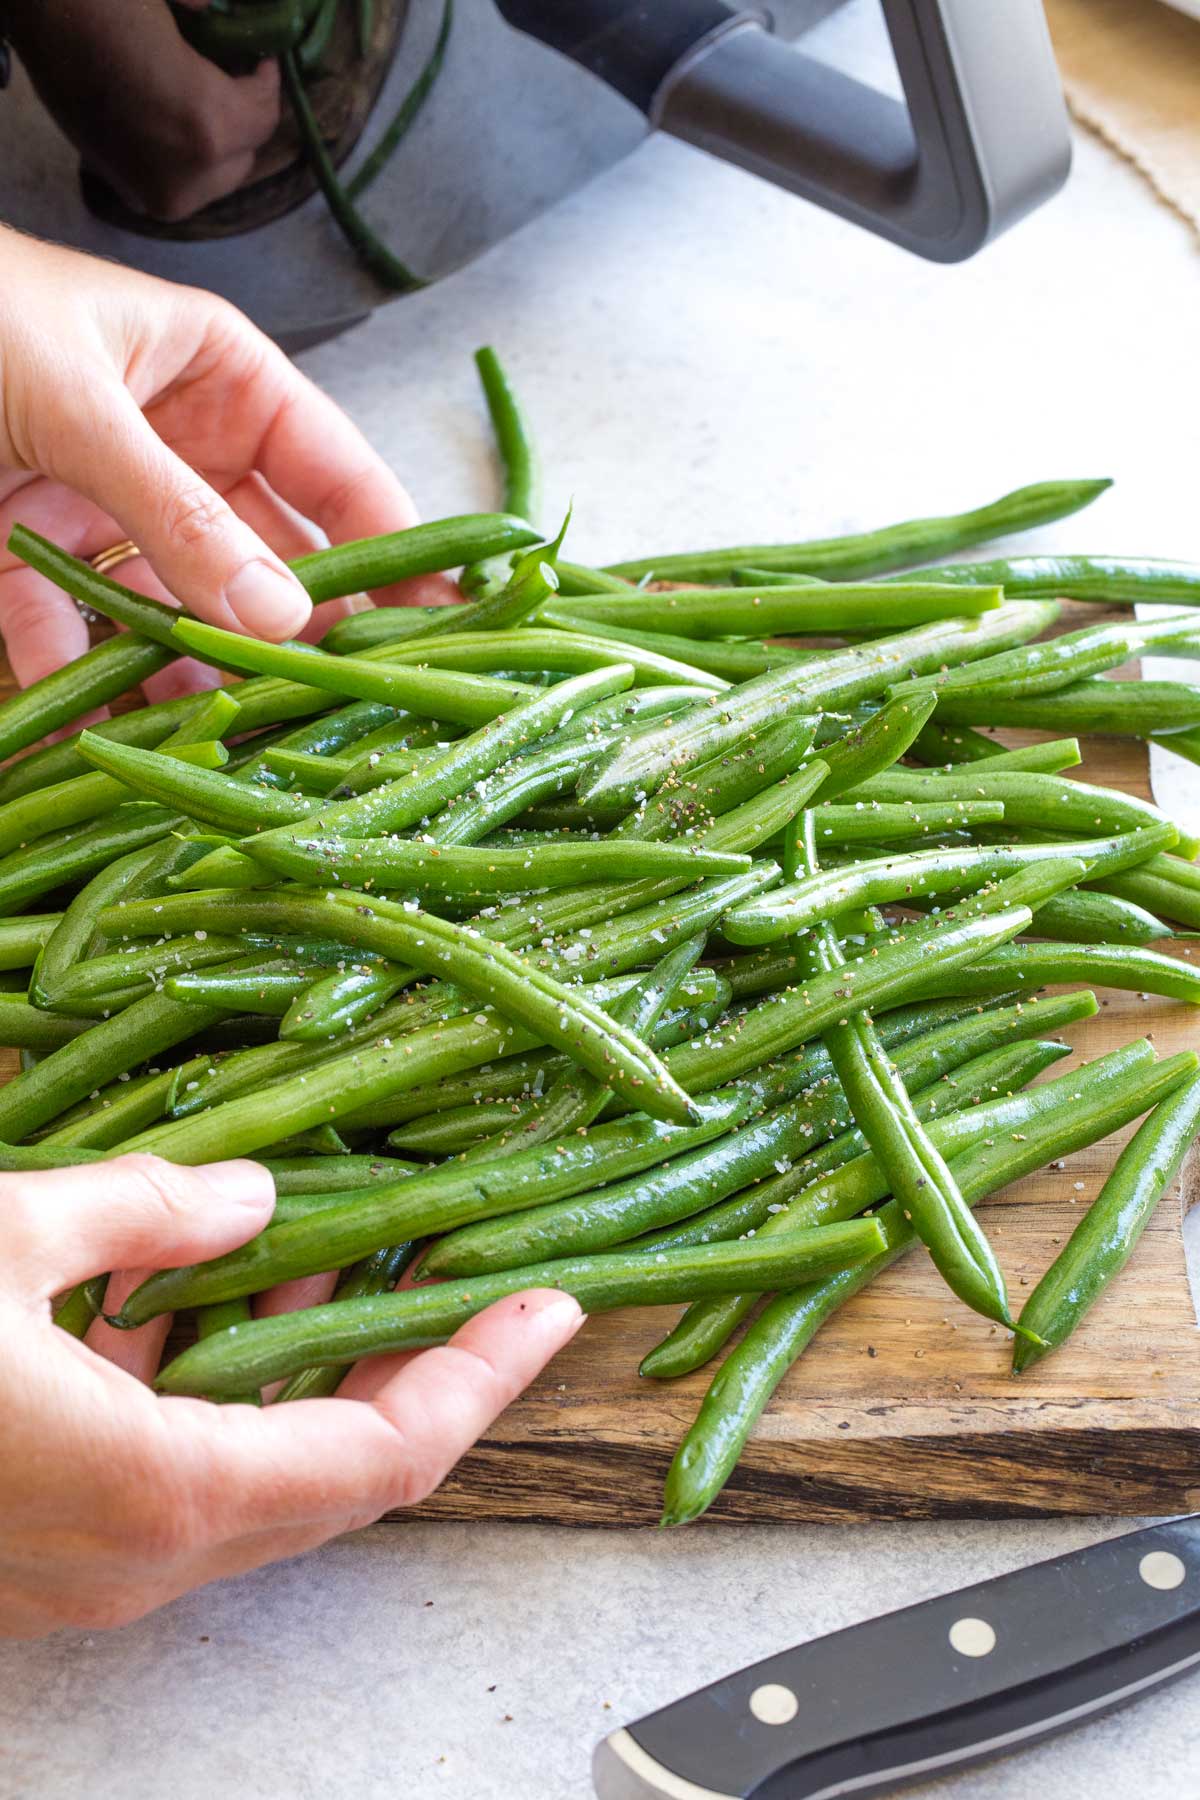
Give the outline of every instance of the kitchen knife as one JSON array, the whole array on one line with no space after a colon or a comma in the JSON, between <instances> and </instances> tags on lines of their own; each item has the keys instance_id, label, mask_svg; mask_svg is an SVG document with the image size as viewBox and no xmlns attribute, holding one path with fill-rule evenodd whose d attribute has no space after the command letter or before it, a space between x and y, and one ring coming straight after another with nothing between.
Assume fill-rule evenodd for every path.
<instances>
[{"instance_id":1,"label":"kitchen knife","mask_svg":"<svg viewBox=\"0 0 1200 1800\"><path fill-rule=\"evenodd\" d=\"M885 1792L1015 1748L1088 1719L1200 1666L1200 1515L1191 1515L1086 1548L799 1645L724 1678L610 1735L597 1746L592 1773L600 1800L819 1800Z\"/></svg>"}]
</instances>

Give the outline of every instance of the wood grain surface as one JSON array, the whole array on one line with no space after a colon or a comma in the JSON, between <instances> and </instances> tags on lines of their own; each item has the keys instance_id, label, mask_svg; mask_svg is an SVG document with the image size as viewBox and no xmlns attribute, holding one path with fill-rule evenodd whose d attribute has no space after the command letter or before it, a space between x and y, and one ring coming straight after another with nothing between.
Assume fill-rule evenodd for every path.
<instances>
[{"instance_id":1,"label":"wood grain surface","mask_svg":"<svg viewBox=\"0 0 1200 1800\"><path fill-rule=\"evenodd\" d=\"M730 1523L1080 1513L1166 1513L1200 1508L1200 1340L1186 1276L1181 1230L1184 1209L1199 1187L1194 1156L1182 1184L1161 1203L1132 1261L1066 1348L1016 1380L1008 1372L1009 1336L955 1303L923 1255L914 1254L884 1274L831 1321L782 1384L709 1521ZM657 1521L665 1469L707 1386L706 1372L663 1386L639 1379L637 1366L680 1310L644 1308L595 1318L536 1385L509 1410L432 1500L404 1517L477 1518L620 1527ZM980 1209L1007 1276L1015 1307L1049 1262L1105 1179L1125 1132L1003 1191ZM1090 1059L1145 1033L1162 1055L1200 1046L1200 1014L1176 1003L1098 988L1100 1012L1070 1032L1075 1060ZM1146 758L1138 746L1093 738L1082 776L1147 796ZM1200 949L1181 942L1156 946L1182 958ZM3 1051L5 1075L16 1066L13 1053Z\"/></svg>"}]
</instances>

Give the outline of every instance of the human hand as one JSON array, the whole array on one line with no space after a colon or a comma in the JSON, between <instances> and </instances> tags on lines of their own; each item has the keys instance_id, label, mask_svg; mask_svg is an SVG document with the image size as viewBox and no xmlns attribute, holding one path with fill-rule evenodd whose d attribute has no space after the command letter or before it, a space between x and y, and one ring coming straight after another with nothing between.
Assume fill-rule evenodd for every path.
<instances>
[{"instance_id":1,"label":"human hand","mask_svg":"<svg viewBox=\"0 0 1200 1800\"><path fill-rule=\"evenodd\" d=\"M17 680L26 685L83 653L89 641L85 623L71 600L2 547L18 519L84 558L128 537L146 554L121 566L119 579L140 591L179 602L210 623L276 640L311 629L312 605L284 561L323 544L407 528L417 520L409 495L344 414L235 309L208 293L161 281L0 229L0 627ZM380 591L387 603L434 602L449 597L448 583L434 575ZM199 671L179 663L156 676L155 699L196 686ZM321 609L321 629L348 606L338 600Z\"/></svg>"},{"instance_id":2,"label":"human hand","mask_svg":"<svg viewBox=\"0 0 1200 1800\"><path fill-rule=\"evenodd\" d=\"M50 1322L50 1297L107 1267L177 1264L221 1254L260 1230L270 1218L274 1184L262 1166L242 1160L187 1170L143 1154L102 1164L0 1179L6 1253L0 1264L0 1418L6 1454L0 1467L0 1637L36 1637L64 1627L103 1628L128 1622L198 1585L300 1552L427 1496L486 1427L578 1329L583 1319L576 1301L556 1290L535 1290L503 1300L472 1320L444 1347L359 1365L337 1397L263 1408L155 1396L146 1384L156 1369L167 1326L160 1320L133 1333L115 1333L98 1320L82 1344Z\"/></svg>"},{"instance_id":3,"label":"human hand","mask_svg":"<svg viewBox=\"0 0 1200 1800\"><path fill-rule=\"evenodd\" d=\"M259 174L260 154L280 125L279 64L269 57L242 75L229 75L187 43L166 0L6 0L5 29L48 112L79 150L84 167L100 175L131 210L165 222L184 220ZM181 0L185 6L203 8L208 0Z\"/></svg>"}]
</instances>

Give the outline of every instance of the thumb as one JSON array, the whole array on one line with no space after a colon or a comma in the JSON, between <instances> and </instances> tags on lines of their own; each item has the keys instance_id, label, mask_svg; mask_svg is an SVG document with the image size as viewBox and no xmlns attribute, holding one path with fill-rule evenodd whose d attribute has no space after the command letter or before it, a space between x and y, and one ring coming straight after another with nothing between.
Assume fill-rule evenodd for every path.
<instances>
[{"instance_id":1,"label":"thumb","mask_svg":"<svg viewBox=\"0 0 1200 1800\"><path fill-rule=\"evenodd\" d=\"M0 1216L4 1220L7 1272L25 1297L40 1300L109 1269L137 1266L170 1267L217 1256L244 1243L269 1223L274 1203L274 1182L266 1168L247 1160L235 1160L194 1168L179 1166L148 1154L133 1154L104 1163L0 1179Z\"/></svg>"},{"instance_id":2,"label":"thumb","mask_svg":"<svg viewBox=\"0 0 1200 1800\"><path fill-rule=\"evenodd\" d=\"M54 475L99 505L138 544L165 588L189 610L210 623L275 641L299 634L311 615L311 603L300 581L215 490L156 434L125 387L106 385L87 401L93 429L72 432L55 457ZM105 453L95 454L100 441Z\"/></svg>"}]
</instances>

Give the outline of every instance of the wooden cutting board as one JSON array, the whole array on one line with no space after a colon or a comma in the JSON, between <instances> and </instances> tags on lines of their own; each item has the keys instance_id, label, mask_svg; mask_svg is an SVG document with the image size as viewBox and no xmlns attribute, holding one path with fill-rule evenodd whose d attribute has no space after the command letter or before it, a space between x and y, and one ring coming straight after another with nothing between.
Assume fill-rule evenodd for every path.
<instances>
[{"instance_id":1,"label":"wooden cutting board","mask_svg":"<svg viewBox=\"0 0 1200 1800\"><path fill-rule=\"evenodd\" d=\"M1155 1514L1200 1509L1200 1339L1186 1276L1180 1226L1188 1199L1176 1191L1163 1200L1132 1261L1068 1347L1016 1381L1008 1372L1008 1336L955 1303L923 1257L915 1254L888 1271L830 1322L781 1386L709 1520L734 1523L1075 1513ZM642 1381L636 1367L680 1309L639 1309L595 1318L525 1396L513 1405L430 1502L397 1518L532 1520L591 1526L652 1525L658 1518L663 1477L708 1385L705 1372L667 1386ZM1126 1132L1004 1191L981 1208L1015 1299L1036 1281L1099 1188ZM1200 1014L1171 1002L1098 989L1101 1011L1070 1034L1076 1060L1090 1059L1145 1033L1163 1055L1200 1045ZM1149 793L1144 753L1116 740L1092 740L1084 777L1143 796ZM1195 1160L1183 1183L1190 1197L1200 1190ZM1158 946L1182 957L1200 944ZM12 1052L3 1052L5 1076L16 1067Z\"/></svg>"}]
</instances>

